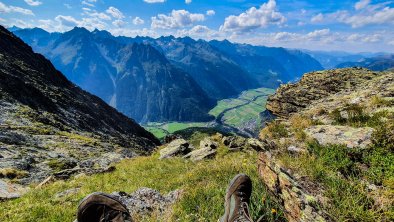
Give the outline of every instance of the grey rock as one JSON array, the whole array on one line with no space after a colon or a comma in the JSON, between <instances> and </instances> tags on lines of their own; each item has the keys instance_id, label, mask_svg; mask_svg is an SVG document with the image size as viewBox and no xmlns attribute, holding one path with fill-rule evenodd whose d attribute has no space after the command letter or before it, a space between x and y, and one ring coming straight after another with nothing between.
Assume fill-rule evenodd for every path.
<instances>
[{"instance_id":1,"label":"grey rock","mask_svg":"<svg viewBox=\"0 0 394 222\"><path fill-rule=\"evenodd\" d=\"M203 148L196 150L193 151L184 156L183 158L189 158L193 161L197 161L215 156L216 152L217 152L216 149L213 149L209 147L205 148Z\"/></svg>"},{"instance_id":2,"label":"grey rock","mask_svg":"<svg viewBox=\"0 0 394 222\"><path fill-rule=\"evenodd\" d=\"M373 129L368 127L356 128L345 126L321 125L316 125L318 126L313 126L306 129L305 131L307 135L317 140L319 144L323 145L334 144L340 144L345 145L349 148L359 147L364 148L371 144L371 140Z\"/></svg>"},{"instance_id":3,"label":"grey rock","mask_svg":"<svg viewBox=\"0 0 394 222\"><path fill-rule=\"evenodd\" d=\"M123 192L116 192L112 194L125 204L129 210L132 216L138 214L139 216L144 215L148 215L154 213L163 214L173 204L180 198L182 191L180 190L176 190L171 192L166 195L162 195L157 191L153 189L149 188L141 188L136 191L130 194Z\"/></svg>"},{"instance_id":4,"label":"grey rock","mask_svg":"<svg viewBox=\"0 0 394 222\"><path fill-rule=\"evenodd\" d=\"M239 150L245 148L247 142L246 138L241 137L237 136L230 136L226 137L223 137L222 142L225 146L226 146L231 150Z\"/></svg>"},{"instance_id":5,"label":"grey rock","mask_svg":"<svg viewBox=\"0 0 394 222\"><path fill-rule=\"evenodd\" d=\"M56 194L55 193L55 198L59 198L71 196L77 194L80 190L80 188L73 188L66 190L62 192L60 192Z\"/></svg>"},{"instance_id":6,"label":"grey rock","mask_svg":"<svg viewBox=\"0 0 394 222\"><path fill-rule=\"evenodd\" d=\"M218 143L209 138L210 137L205 137L204 139L200 141L200 149L207 148L216 149L218 147Z\"/></svg>"},{"instance_id":7,"label":"grey rock","mask_svg":"<svg viewBox=\"0 0 394 222\"><path fill-rule=\"evenodd\" d=\"M307 150L303 149L297 147L293 145L292 145L288 147L287 150L289 153L294 154L299 154L307 152L305 151Z\"/></svg>"},{"instance_id":8,"label":"grey rock","mask_svg":"<svg viewBox=\"0 0 394 222\"><path fill-rule=\"evenodd\" d=\"M4 200L11 199L19 198L22 195L27 192L28 189L21 186L17 184L12 184L7 182L3 180L0 180L0 200Z\"/></svg>"},{"instance_id":9,"label":"grey rock","mask_svg":"<svg viewBox=\"0 0 394 222\"><path fill-rule=\"evenodd\" d=\"M190 147L189 143L186 140L182 139L176 139L170 143L164 148L161 150L160 151L160 155L159 159L163 159L171 157L178 155L184 155L189 152L191 148Z\"/></svg>"},{"instance_id":10,"label":"grey rock","mask_svg":"<svg viewBox=\"0 0 394 222\"><path fill-rule=\"evenodd\" d=\"M267 143L263 143L267 141L264 141L264 142L254 138L249 138L248 140L247 138L247 143L249 147L257 151L263 151L268 149Z\"/></svg>"}]
</instances>

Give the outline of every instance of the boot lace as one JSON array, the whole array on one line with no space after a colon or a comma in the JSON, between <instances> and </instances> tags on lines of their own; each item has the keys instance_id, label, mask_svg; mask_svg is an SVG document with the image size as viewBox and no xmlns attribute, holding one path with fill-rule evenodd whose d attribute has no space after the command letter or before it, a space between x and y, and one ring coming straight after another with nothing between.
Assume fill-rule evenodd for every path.
<instances>
[{"instance_id":1,"label":"boot lace","mask_svg":"<svg viewBox=\"0 0 394 222\"><path fill-rule=\"evenodd\" d=\"M236 222L252 222L252 220L250 218L249 213L248 204L244 198L245 193L241 192L239 192L239 194L241 201L241 205L239 209L238 215L235 221Z\"/></svg>"}]
</instances>

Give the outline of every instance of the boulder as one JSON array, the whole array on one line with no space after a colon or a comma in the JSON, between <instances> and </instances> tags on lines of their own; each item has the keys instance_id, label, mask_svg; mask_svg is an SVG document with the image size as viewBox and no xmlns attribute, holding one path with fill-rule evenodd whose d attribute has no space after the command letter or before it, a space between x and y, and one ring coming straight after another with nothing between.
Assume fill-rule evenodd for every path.
<instances>
[{"instance_id":1,"label":"boulder","mask_svg":"<svg viewBox=\"0 0 394 222\"><path fill-rule=\"evenodd\" d=\"M205 137L204 139L200 141L200 149L207 148L216 149L218 147L218 143L212 140L208 137Z\"/></svg>"},{"instance_id":2,"label":"boulder","mask_svg":"<svg viewBox=\"0 0 394 222\"><path fill-rule=\"evenodd\" d=\"M217 147L218 147L218 143L212 140L211 138L207 137L200 141L200 149L195 150L189 153L182 158L189 158L193 161L198 161L206 158L210 158L214 156L215 156Z\"/></svg>"},{"instance_id":3,"label":"boulder","mask_svg":"<svg viewBox=\"0 0 394 222\"><path fill-rule=\"evenodd\" d=\"M154 213L160 215L164 214L166 210L168 210L172 204L176 202L180 198L182 191L180 190L176 190L171 192L166 195L162 195L156 190L148 188L141 188L136 191L130 194L123 192L117 192L113 193L120 201L126 205L130 212L132 216L138 215L140 217L145 215L149 215Z\"/></svg>"},{"instance_id":4,"label":"boulder","mask_svg":"<svg viewBox=\"0 0 394 222\"><path fill-rule=\"evenodd\" d=\"M12 184L7 182L3 180L0 180L0 200L5 200L19 198L21 195L25 194L28 190L28 188L23 187L20 185L16 184Z\"/></svg>"},{"instance_id":5,"label":"boulder","mask_svg":"<svg viewBox=\"0 0 394 222\"><path fill-rule=\"evenodd\" d=\"M288 147L287 150L289 153L294 154L301 154L306 152L306 150L304 149L299 148L293 145L292 145Z\"/></svg>"},{"instance_id":6,"label":"boulder","mask_svg":"<svg viewBox=\"0 0 394 222\"><path fill-rule=\"evenodd\" d=\"M55 198L60 198L72 196L76 194L80 191L80 188L73 188L66 190L62 192L60 192L56 194L55 193Z\"/></svg>"},{"instance_id":7,"label":"boulder","mask_svg":"<svg viewBox=\"0 0 394 222\"><path fill-rule=\"evenodd\" d=\"M170 143L164 148L161 150L160 151L160 155L159 159L163 159L168 158L179 155L184 155L190 151L191 147L189 143L186 140L182 139L176 139Z\"/></svg>"},{"instance_id":8,"label":"boulder","mask_svg":"<svg viewBox=\"0 0 394 222\"><path fill-rule=\"evenodd\" d=\"M247 143L247 139L242 137L236 136L229 136L227 137L223 137L222 142L225 146L226 146L231 150L239 150L245 148L245 147Z\"/></svg>"},{"instance_id":9,"label":"boulder","mask_svg":"<svg viewBox=\"0 0 394 222\"><path fill-rule=\"evenodd\" d=\"M351 127L347 126L321 125L315 125L317 126L312 126L306 129L305 132L307 135L317 140L319 144L323 145L334 144L340 144L345 145L349 148L359 147L364 148L372 143L371 139L373 131L373 129L368 127L356 128Z\"/></svg>"},{"instance_id":10,"label":"boulder","mask_svg":"<svg viewBox=\"0 0 394 222\"><path fill-rule=\"evenodd\" d=\"M285 216L289 222L296 222L301 221L305 222L328 221L326 213L320 210L321 201L299 184L293 176L276 162L269 152L264 153L260 153L258 163L258 170L259 174L267 188L274 196L283 207Z\"/></svg>"},{"instance_id":11,"label":"boulder","mask_svg":"<svg viewBox=\"0 0 394 222\"><path fill-rule=\"evenodd\" d=\"M208 148L203 148L196 150L193 151L184 156L183 158L190 158L190 160L194 161L198 161L204 159L214 157L216 153L216 149L214 149L207 147Z\"/></svg>"}]
</instances>

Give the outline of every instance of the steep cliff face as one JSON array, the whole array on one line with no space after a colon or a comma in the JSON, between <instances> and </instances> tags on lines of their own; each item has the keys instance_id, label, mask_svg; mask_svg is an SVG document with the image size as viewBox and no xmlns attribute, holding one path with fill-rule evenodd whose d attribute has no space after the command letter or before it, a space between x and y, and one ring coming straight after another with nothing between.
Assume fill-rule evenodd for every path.
<instances>
[{"instance_id":1,"label":"steep cliff face","mask_svg":"<svg viewBox=\"0 0 394 222\"><path fill-rule=\"evenodd\" d=\"M152 134L146 131L133 120L120 113L100 99L84 91L69 81L46 59L42 55L34 53L31 48L18 38L4 28L0 26L0 146L0 168L4 168L28 172L21 183L37 182L50 174L51 169L46 161L53 159L63 159L73 167L80 161L98 157L102 154L116 152L121 156L131 156L152 151L159 142Z\"/></svg>"},{"instance_id":2,"label":"steep cliff face","mask_svg":"<svg viewBox=\"0 0 394 222\"><path fill-rule=\"evenodd\" d=\"M176 38L171 36L169 37L161 37L157 39L146 38L144 42L148 43L164 53L170 61L190 74L194 79L210 97L217 99L227 98L238 95L242 91L253 88L257 88L259 85L251 75L233 60L205 41L201 40L196 41L188 37L180 38Z\"/></svg>"},{"instance_id":3,"label":"steep cliff face","mask_svg":"<svg viewBox=\"0 0 394 222\"><path fill-rule=\"evenodd\" d=\"M214 119L206 113L217 103L206 96L206 94L188 74L170 64L168 60L164 57L155 49L151 46L136 43L120 50L118 56L121 62L118 68L121 70L116 79L116 87L115 92L111 100L111 104L119 110L129 116L133 116L141 122L155 121L159 122L171 120L190 121L208 121Z\"/></svg>"},{"instance_id":4,"label":"steep cliff face","mask_svg":"<svg viewBox=\"0 0 394 222\"><path fill-rule=\"evenodd\" d=\"M232 43L226 40L220 41L213 40L209 43L227 55L255 78L257 79L262 86L269 87L277 86L282 82L294 81L303 75L304 73L323 69L319 62L307 54L297 50L289 50L284 48L280 48L259 46L254 46L246 44L240 44Z\"/></svg>"},{"instance_id":5,"label":"steep cliff face","mask_svg":"<svg viewBox=\"0 0 394 222\"><path fill-rule=\"evenodd\" d=\"M279 87L274 95L270 96L268 99L266 108L274 114L281 117L288 117L290 114L295 113L305 108L313 102L337 93L348 90L354 90L362 85L366 82L377 77L384 75L384 73L370 71L370 70L358 68L347 68L345 69L340 69L314 72L308 73L303 76L300 81L294 84L285 84Z\"/></svg>"},{"instance_id":6,"label":"steep cliff face","mask_svg":"<svg viewBox=\"0 0 394 222\"><path fill-rule=\"evenodd\" d=\"M108 32L98 31L90 32L83 28L76 28L60 35L48 34L34 35L38 31L31 30L32 34L28 35L29 30L21 30L16 33L28 40L37 51L45 54L59 70L63 72L69 80L91 93L98 96L116 109L139 122L158 121L205 121L213 118L207 114L215 104L213 100L208 98L195 81L187 74L171 65L165 57L151 46L137 43L126 44L112 36ZM46 44L34 44L41 41ZM44 40L51 37L50 41Z\"/></svg>"}]
</instances>

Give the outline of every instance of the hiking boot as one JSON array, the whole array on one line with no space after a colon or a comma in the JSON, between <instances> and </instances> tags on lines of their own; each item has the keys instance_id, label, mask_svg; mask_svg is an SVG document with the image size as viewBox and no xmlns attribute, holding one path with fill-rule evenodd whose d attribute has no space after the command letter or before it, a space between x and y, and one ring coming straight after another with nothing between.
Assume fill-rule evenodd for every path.
<instances>
[{"instance_id":1,"label":"hiking boot","mask_svg":"<svg viewBox=\"0 0 394 222\"><path fill-rule=\"evenodd\" d=\"M82 200L78 206L77 219L78 222L132 222L132 220L128 210L126 206L120 202L117 198L111 195L103 193L97 192L89 195Z\"/></svg>"},{"instance_id":2,"label":"hiking boot","mask_svg":"<svg viewBox=\"0 0 394 222\"><path fill-rule=\"evenodd\" d=\"M229 187L227 188L225 200L225 213L219 221L222 222L252 222L249 213L248 205L250 201L250 197L252 192L252 184L251 180L247 175L243 174L237 174L230 183Z\"/></svg>"}]
</instances>

